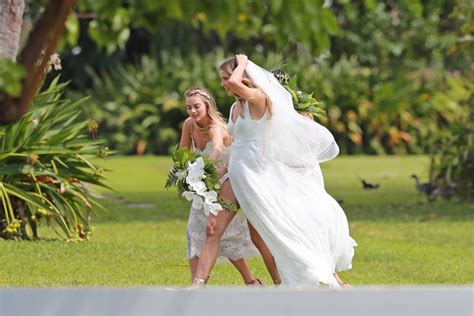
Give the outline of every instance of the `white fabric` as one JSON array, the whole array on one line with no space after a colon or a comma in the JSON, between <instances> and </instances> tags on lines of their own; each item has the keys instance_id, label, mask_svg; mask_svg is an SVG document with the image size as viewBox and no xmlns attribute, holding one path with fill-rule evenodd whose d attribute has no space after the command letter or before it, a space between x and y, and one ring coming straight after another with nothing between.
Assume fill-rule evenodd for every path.
<instances>
[{"instance_id":1,"label":"white fabric","mask_svg":"<svg viewBox=\"0 0 474 316\"><path fill-rule=\"evenodd\" d=\"M246 219L241 214L237 214L230 223L223 235L220 242L218 264L224 257L232 260L236 260L258 255L258 251L253 244L251 240ZM187 228L187 258L191 259L197 256L199 257L205 241L208 218L202 209L191 208ZM205 149L201 152L209 156L213 149L212 142L208 142ZM221 155L220 160L225 161L230 153L230 148L226 148ZM227 179L227 174L221 178L221 183ZM194 147L194 139L193 144Z\"/></svg>"},{"instance_id":2,"label":"white fabric","mask_svg":"<svg viewBox=\"0 0 474 316\"><path fill-rule=\"evenodd\" d=\"M291 95L278 81L273 74L250 61L246 69L246 73L255 84L260 87L269 98L272 104L272 114L271 119L265 121L266 126L265 131L265 153L275 159L295 167L313 168L319 165L319 163L332 159L338 155L339 149L332 135L326 128L315 122L299 114L294 109Z\"/></svg>"},{"instance_id":3,"label":"white fabric","mask_svg":"<svg viewBox=\"0 0 474 316\"><path fill-rule=\"evenodd\" d=\"M246 72L271 99L273 106L273 115L270 119L268 110L259 121L252 120L247 103L243 105L244 117L238 116L234 124L231 117L227 126L233 137L233 142L229 165L229 176L234 193L245 215L262 237L274 256L284 285L295 286L318 286L321 282L338 288L338 284L333 274L336 271L350 269L356 243L350 236L347 219L343 211L336 201L325 191L319 162L334 158L339 151L331 134L324 127L301 116L294 111L283 87L266 75L265 71L251 62ZM291 137L300 137L292 142ZM306 137L303 132L309 133Z\"/></svg>"}]
</instances>

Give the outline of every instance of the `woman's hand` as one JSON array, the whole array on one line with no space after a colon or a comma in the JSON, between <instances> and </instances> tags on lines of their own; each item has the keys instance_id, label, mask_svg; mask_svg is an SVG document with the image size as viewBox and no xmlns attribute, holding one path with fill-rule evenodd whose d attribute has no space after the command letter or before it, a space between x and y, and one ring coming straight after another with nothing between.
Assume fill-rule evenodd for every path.
<instances>
[{"instance_id":1,"label":"woman's hand","mask_svg":"<svg viewBox=\"0 0 474 316\"><path fill-rule=\"evenodd\" d=\"M236 60L239 67L240 66L242 65L245 69L245 67L248 63L248 57L246 55L242 54L237 54L236 56Z\"/></svg>"}]
</instances>

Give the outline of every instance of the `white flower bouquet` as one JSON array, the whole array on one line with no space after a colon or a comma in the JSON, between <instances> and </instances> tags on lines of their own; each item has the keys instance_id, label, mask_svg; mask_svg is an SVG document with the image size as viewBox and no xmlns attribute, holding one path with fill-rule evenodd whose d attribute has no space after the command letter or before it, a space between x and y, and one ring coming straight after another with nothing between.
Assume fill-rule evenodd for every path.
<instances>
[{"instance_id":1,"label":"white flower bouquet","mask_svg":"<svg viewBox=\"0 0 474 316\"><path fill-rule=\"evenodd\" d=\"M192 203L192 207L198 209L202 209L207 216L211 213L215 215L221 210L232 208L233 204L225 200L218 195L220 188L220 178L216 166L216 162L209 160L207 156L194 152L190 152L188 148L178 148L175 152L172 158L174 163L172 168L169 173L165 188L176 187L179 195Z\"/></svg>"}]
</instances>

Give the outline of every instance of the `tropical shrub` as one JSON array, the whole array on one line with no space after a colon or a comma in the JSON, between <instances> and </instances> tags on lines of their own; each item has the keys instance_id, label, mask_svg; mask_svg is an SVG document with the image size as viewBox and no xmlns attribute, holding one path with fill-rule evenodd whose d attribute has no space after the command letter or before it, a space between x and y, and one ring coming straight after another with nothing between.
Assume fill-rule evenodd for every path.
<instances>
[{"instance_id":1,"label":"tropical shrub","mask_svg":"<svg viewBox=\"0 0 474 316\"><path fill-rule=\"evenodd\" d=\"M298 75L298 82L303 91L314 92L314 96L324 104L328 117L321 120L336 137L342 151L351 154L363 153L380 154L429 153L430 137L466 115L466 101L470 99L472 86L467 78L454 74L440 74L428 68L394 74L388 71L363 66L354 55L352 58L342 58L333 64L326 60L288 58L282 68L288 73ZM141 153L168 154L178 141L181 125L186 116L183 92L195 85L203 85L215 95L218 107L226 118L233 100L220 86L217 68L220 61L228 57L221 49L204 56L193 54L184 56L179 53L163 53L158 57L142 56L141 63L134 65L116 64L98 73L90 71L95 87L85 92L92 95L84 107L84 112L98 120L101 126L100 134L107 139L109 147L127 154ZM254 61L270 70L282 67L283 55L271 52L264 55L255 55Z\"/></svg>"},{"instance_id":2,"label":"tropical shrub","mask_svg":"<svg viewBox=\"0 0 474 316\"><path fill-rule=\"evenodd\" d=\"M430 153L431 137L456 122L466 112L464 102L469 98L474 71L472 59L472 26L466 14L473 8L468 3L444 0L435 2L409 1L337 0L330 7L341 29L330 39L331 49L316 57L302 45L290 45L277 49L270 32L244 38L230 34L220 37L212 36L212 32L201 32L178 23L164 27L159 33L153 34L143 30L131 31L131 44L122 53L111 56L102 70L97 65L97 60L84 53L75 58L84 58L95 70L89 72L93 79L93 87L84 93L93 96L85 110L92 116L98 117L102 127L101 132L108 140L108 144L122 153L144 153L167 154L178 140L181 123L186 116L182 92L197 84L205 86L215 95L219 109L226 117L232 101L221 88L217 68L220 61L239 52L247 53L251 59L269 70L282 68L288 73L298 76L298 82L303 91L314 92L314 96L324 104L328 114L327 120L322 120L336 137L342 152L350 154L407 154ZM242 34L238 26L236 32Z\"/></svg>"},{"instance_id":3,"label":"tropical shrub","mask_svg":"<svg viewBox=\"0 0 474 316\"><path fill-rule=\"evenodd\" d=\"M88 90L83 93L93 97L85 109L89 115L99 117L102 135L106 137L109 145L123 153L144 153L167 154L178 139L181 123L185 117L182 93L193 85L204 85L214 94L220 110L226 117L232 101L221 88L217 68L220 61L239 52L247 53L252 60L270 70L281 68L299 78L298 83L304 91L315 92L314 96L324 104L329 116L324 122L336 137L343 153L383 154L428 153L431 137L457 121L457 113L465 113L464 103L469 91L474 71L472 59L472 24L468 18L473 6L466 2L445 0L427 2L417 1L331 0L329 9L337 19L328 19L339 25L331 34L337 35L330 38L330 49L317 56L304 45L297 44L287 37L276 41L272 19L266 21L260 32L254 32L250 16L242 13L233 31L216 35L213 31L201 30L200 24L186 25L181 22L163 26L158 33L150 32L149 28L131 30L129 43L125 49L105 59L83 37L80 46L90 48L77 55L70 55L69 65L74 66L79 59L90 65L95 71L89 71L94 83L91 88L88 78L81 81ZM310 10L291 11L290 17L299 16L306 18ZM280 4L268 3L270 8L282 8ZM205 18L204 10L195 16ZM291 25L279 20L277 25ZM70 78L82 77L74 73ZM304 33L291 30L299 36Z\"/></svg>"},{"instance_id":4,"label":"tropical shrub","mask_svg":"<svg viewBox=\"0 0 474 316\"><path fill-rule=\"evenodd\" d=\"M231 106L234 101L221 87L218 69L219 63L228 57L221 48L211 53L203 56L193 53L184 56L178 51L164 52L154 57L143 55L138 64L128 64L116 63L96 71L91 68L87 70L92 80L93 84L91 89L85 89L85 94L92 96L84 103L83 110L86 116L95 118L100 126L99 134L107 140L107 146L123 154L170 154L179 140L182 123L186 117L186 109L183 95L185 91L197 85L205 86L215 96L219 110L227 117ZM265 57L259 57L257 61L270 69L275 69L280 64L284 56L277 54L269 54Z\"/></svg>"},{"instance_id":5,"label":"tropical shrub","mask_svg":"<svg viewBox=\"0 0 474 316\"><path fill-rule=\"evenodd\" d=\"M470 116L470 121L463 124L457 124L451 128L450 132L439 135L434 142L434 150L432 158L432 163L433 177L439 188L437 193L444 197L450 197L456 195L465 198L473 199L474 195L474 125L472 121L474 117Z\"/></svg>"},{"instance_id":6,"label":"tropical shrub","mask_svg":"<svg viewBox=\"0 0 474 316\"><path fill-rule=\"evenodd\" d=\"M58 84L57 78L47 89L36 96L30 111L15 123L0 128L0 238L15 239L38 239L37 227L44 222L62 238L69 240L80 240L87 239L91 232L91 214L107 211L94 199L91 185L107 187L104 183L104 170L93 157L105 158L108 154L107 148L103 146L103 141L94 139L97 131L97 123L80 119L82 100L74 101L61 98L66 84Z\"/></svg>"},{"instance_id":7,"label":"tropical shrub","mask_svg":"<svg viewBox=\"0 0 474 316\"><path fill-rule=\"evenodd\" d=\"M107 139L107 146L124 154L142 154L146 153L161 154L167 154L171 152L179 139L181 124L186 117L186 113L183 95L185 91L196 85L204 85L214 93L219 101L225 98L225 91L219 86L220 82L215 64L216 60L224 58L222 52L205 57L192 56L186 59L182 58L179 53L163 53L160 58L152 58L148 56L142 56L139 64L115 64L96 72L90 68L88 72L93 80L93 88L87 91L92 97L84 103L83 109L87 116L94 117L101 127L99 133Z\"/></svg>"},{"instance_id":8,"label":"tropical shrub","mask_svg":"<svg viewBox=\"0 0 474 316\"><path fill-rule=\"evenodd\" d=\"M395 74L375 68L363 67L355 56L351 58L343 58L334 64L324 61L302 65L289 63L285 69L292 73L297 73L304 91L315 91L315 96L325 104L329 119L323 122L333 132L343 152L351 154L363 153L377 154L429 153L432 136L458 122L468 115L469 103L472 98L473 85L469 78L455 73L446 73L442 74L426 68Z\"/></svg>"}]
</instances>

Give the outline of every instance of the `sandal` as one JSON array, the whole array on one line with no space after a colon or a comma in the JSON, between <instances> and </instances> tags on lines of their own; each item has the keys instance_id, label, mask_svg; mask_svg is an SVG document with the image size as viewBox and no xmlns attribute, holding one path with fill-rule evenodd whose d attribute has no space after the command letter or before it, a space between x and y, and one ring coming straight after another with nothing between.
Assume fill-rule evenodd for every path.
<instances>
[{"instance_id":1,"label":"sandal","mask_svg":"<svg viewBox=\"0 0 474 316\"><path fill-rule=\"evenodd\" d=\"M206 283L209 278L204 279L200 278L194 278L191 285L187 288L190 289L194 289L205 288Z\"/></svg>"},{"instance_id":2,"label":"sandal","mask_svg":"<svg viewBox=\"0 0 474 316\"><path fill-rule=\"evenodd\" d=\"M265 286L264 282L258 278L253 280L248 283L245 284L248 286L263 286L261 287Z\"/></svg>"}]
</instances>

